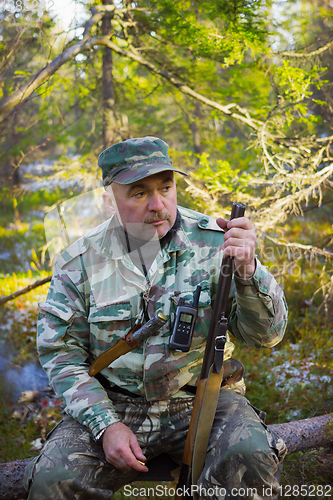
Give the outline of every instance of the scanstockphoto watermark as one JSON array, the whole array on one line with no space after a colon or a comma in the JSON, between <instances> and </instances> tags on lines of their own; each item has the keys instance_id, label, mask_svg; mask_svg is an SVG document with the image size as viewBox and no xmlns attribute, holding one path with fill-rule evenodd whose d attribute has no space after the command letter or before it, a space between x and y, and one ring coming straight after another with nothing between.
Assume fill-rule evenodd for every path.
<instances>
[{"instance_id":1,"label":"scanstockphoto watermark","mask_svg":"<svg viewBox=\"0 0 333 500\"><path fill-rule=\"evenodd\" d=\"M228 494L228 499L233 497L237 498L241 497L248 498L252 498L258 496L258 492L256 488L234 488L230 491L228 491L224 488L216 485L211 487L206 488L200 485L193 485L189 487L176 488L165 485L159 484L154 487L135 487L129 484L124 487L123 492L125 497L133 496L136 497L169 497L167 496L173 497L176 495L184 497L197 493L199 497L208 498L225 498ZM269 498L273 496L274 492L272 487L268 487L259 492L261 496Z\"/></svg>"}]
</instances>

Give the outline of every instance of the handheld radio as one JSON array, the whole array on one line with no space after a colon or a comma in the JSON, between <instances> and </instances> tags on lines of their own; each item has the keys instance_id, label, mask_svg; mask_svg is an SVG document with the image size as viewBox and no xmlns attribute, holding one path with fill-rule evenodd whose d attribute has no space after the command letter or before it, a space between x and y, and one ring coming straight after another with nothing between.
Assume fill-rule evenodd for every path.
<instances>
[{"instance_id":1,"label":"handheld radio","mask_svg":"<svg viewBox=\"0 0 333 500\"><path fill-rule=\"evenodd\" d=\"M192 304L186 303L184 299L180 298L179 302L176 309L176 315L172 334L170 338L169 347L177 351L187 352L190 348L195 324L198 312L198 303L201 290L201 286L199 284L196 289Z\"/></svg>"}]
</instances>

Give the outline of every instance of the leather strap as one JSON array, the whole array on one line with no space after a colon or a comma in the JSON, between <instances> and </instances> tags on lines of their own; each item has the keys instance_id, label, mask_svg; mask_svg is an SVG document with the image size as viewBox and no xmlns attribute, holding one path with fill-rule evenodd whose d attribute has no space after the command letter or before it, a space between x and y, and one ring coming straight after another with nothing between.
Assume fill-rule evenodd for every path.
<instances>
[{"instance_id":1,"label":"leather strap","mask_svg":"<svg viewBox=\"0 0 333 500\"><path fill-rule=\"evenodd\" d=\"M205 388L199 415L198 420L198 424L192 460L192 484L196 485L204 466L210 434L214 419L219 395L223 376L223 369L220 370L220 373L215 373L212 366L210 369ZM195 492L193 492L193 496L194 500L199 500L199 495Z\"/></svg>"},{"instance_id":2,"label":"leather strap","mask_svg":"<svg viewBox=\"0 0 333 500\"><path fill-rule=\"evenodd\" d=\"M126 354L134 348L133 342L128 343L124 338L117 340L116 344L107 350L98 357L91 366L89 370L89 376L94 376L95 375L108 366L116 359L122 355Z\"/></svg>"}]
</instances>

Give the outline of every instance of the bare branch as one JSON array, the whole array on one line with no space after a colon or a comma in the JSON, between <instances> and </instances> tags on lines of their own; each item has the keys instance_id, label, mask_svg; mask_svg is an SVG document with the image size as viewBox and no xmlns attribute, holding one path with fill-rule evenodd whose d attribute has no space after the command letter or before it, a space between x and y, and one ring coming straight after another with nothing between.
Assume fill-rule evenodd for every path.
<instances>
[{"instance_id":1,"label":"bare branch","mask_svg":"<svg viewBox=\"0 0 333 500\"><path fill-rule=\"evenodd\" d=\"M300 58L310 58L321 54L332 48L333 48L333 40L332 40L325 45L311 52L306 53L288 52L283 52L279 53L279 55L284 56Z\"/></svg>"},{"instance_id":2,"label":"bare branch","mask_svg":"<svg viewBox=\"0 0 333 500\"><path fill-rule=\"evenodd\" d=\"M22 289L18 290L7 296L4 296L0 297L0 305L2 305L16 298L21 295L25 294L34 289L47 283L51 281L52 276L49 276L41 280L39 280L28 286Z\"/></svg>"},{"instance_id":3,"label":"bare branch","mask_svg":"<svg viewBox=\"0 0 333 500\"><path fill-rule=\"evenodd\" d=\"M310 245L306 245L299 243L289 243L285 241L282 241L272 237L265 235L266 238L270 241L279 246L282 246L288 248L292 250L301 250L309 253L321 255L329 258L333 258L333 253L315 246Z\"/></svg>"}]
</instances>

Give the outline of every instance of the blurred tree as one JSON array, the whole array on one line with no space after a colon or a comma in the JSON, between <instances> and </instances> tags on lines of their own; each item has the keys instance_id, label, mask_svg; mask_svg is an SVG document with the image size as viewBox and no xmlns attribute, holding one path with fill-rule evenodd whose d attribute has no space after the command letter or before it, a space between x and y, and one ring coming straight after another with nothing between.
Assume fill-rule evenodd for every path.
<instances>
[{"instance_id":1,"label":"blurred tree","mask_svg":"<svg viewBox=\"0 0 333 500\"><path fill-rule=\"evenodd\" d=\"M214 91L218 99L225 97L217 88L219 77L217 71L224 59L231 61L236 58L235 45L237 39L237 56L242 58L249 45L259 45L264 37L253 21L254 16L251 9L245 7L249 2L220 2L219 8L211 2L205 10L198 4L193 6L180 2L145 2L117 4L117 8L111 3L91 7L92 17L86 24L84 34L76 36L70 41L65 41L63 36L53 31L53 45L42 42L43 52L37 57L31 54L30 59L35 64L40 64L40 68L33 73L33 64L27 64L26 72L27 82L13 82L11 92L3 95L0 105L2 122L7 127L8 120L22 110L22 103L26 103L51 86L53 91L47 93L49 112L55 109L55 82L60 82L66 73L67 80L59 108L62 121L68 127L62 109L70 94L77 96L78 85L81 91L79 108L89 113L83 98L95 99L95 119L106 128L106 122L97 117L102 102L107 103L118 123L116 127L124 129L122 136L129 134L127 123L133 124L135 129L147 129L160 128L168 136L168 123L172 124L170 131L172 142L186 146L196 153L201 152L204 147L201 136L211 119L210 112L199 110L198 104L188 98L189 92L184 86L185 99L162 81L166 78L182 90L183 82L187 81L203 91ZM23 12L4 17L2 22L4 30L16 17L25 28L33 29L37 16L28 21ZM100 47L104 47L103 69L108 64L116 76L117 68L120 81L112 91L113 84L105 80L107 74L111 78L110 70L101 72ZM227 27L229 33L226 41L222 43L214 25L216 19ZM79 69L83 85L73 79L74 66ZM84 85L95 86L94 94L84 95ZM100 78L104 81L103 88L104 98L98 90ZM233 3L233 22L226 22ZM94 121L94 140L101 130ZM62 138L69 143L70 136L67 131ZM209 131L205 142L209 143L213 131ZM237 24L244 24L245 28L237 32ZM74 138L79 135L72 126L73 133L70 137ZM255 39L247 45L246 36ZM252 1L255 8L262 2ZM181 86L176 79L179 75L182 81ZM222 12L224 23L218 20ZM224 54L216 55L221 47ZM91 73L87 73L89 59ZM114 54L112 64L110 48ZM215 32L210 34L210 24ZM43 59L49 63L43 67ZM125 86L128 94L122 94ZM150 57L145 60L140 54ZM162 117L158 124L158 113ZM133 74L133 79L125 74ZM200 128L198 117L200 112ZM43 20L39 23L44 27Z\"/></svg>"}]
</instances>

